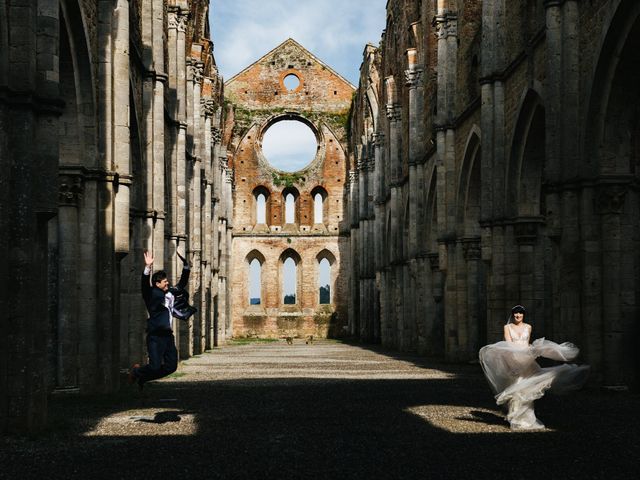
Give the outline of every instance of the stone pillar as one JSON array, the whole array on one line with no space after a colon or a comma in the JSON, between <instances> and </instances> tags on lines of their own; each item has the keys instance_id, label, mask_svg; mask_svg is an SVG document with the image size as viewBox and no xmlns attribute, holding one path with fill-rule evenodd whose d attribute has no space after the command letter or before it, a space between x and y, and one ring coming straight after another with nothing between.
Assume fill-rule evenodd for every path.
<instances>
[{"instance_id":1,"label":"stone pillar","mask_svg":"<svg viewBox=\"0 0 640 480\"><path fill-rule=\"evenodd\" d=\"M360 274L359 269L360 262L358 257L359 247L359 212L358 173L357 169L349 170L349 184L348 188L349 202L350 242L351 270L349 303L348 304L348 317L349 335L356 336L361 334L360 301L361 294L360 293L359 282Z\"/></svg>"},{"instance_id":2,"label":"stone pillar","mask_svg":"<svg viewBox=\"0 0 640 480\"><path fill-rule=\"evenodd\" d=\"M624 289L621 262L622 257L621 218L628 188L624 185L600 185L596 199L597 213L601 216L602 236L602 250L603 292L602 297L603 311L605 316L603 338L603 381L605 385L625 385L629 378L625 378L626 370L632 368L629 363L633 357L632 352L626 349L626 340L625 335L630 335L632 331L631 325L638 319L626 318L623 314L623 309L621 293ZM623 364L627 368L620 368Z\"/></svg>"},{"instance_id":3,"label":"stone pillar","mask_svg":"<svg viewBox=\"0 0 640 480\"><path fill-rule=\"evenodd\" d=\"M385 85L388 102L386 106L386 110L389 126L389 154L387 158L391 166L391 176L388 180L391 192L390 207L392 213L390 230L391 234L388 247L390 254L390 259L392 262L401 259L402 255L400 248L399 236L401 233L401 225L399 221L402 217L400 214L403 207L401 201L400 183L402 179L402 166L400 137L401 133L400 123L401 117L400 107L396 100L395 79L391 76L385 79Z\"/></svg>"},{"instance_id":4,"label":"stone pillar","mask_svg":"<svg viewBox=\"0 0 640 480\"><path fill-rule=\"evenodd\" d=\"M78 316L79 312L77 295L68 295L76 289L78 277L79 243L79 220L78 210L83 188L82 177L78 172L66 172L60 178L59 212L57 224L58 230L57 234L58 262L57 291L56 360L56 378L55 387L60 388L72 388L78 386Z\"/></svg>"},{"instance_id":5,"label":"stone pillar","mask_svg":"<svg viewBox=\"0 0 640 480\"><path fill-rule=\"evenodd\" d=\"M478 354L479 348L484 344L485 339L480 337L481 328L480 327L480 321L483 317L480 310L481 304L480 297L483 293L480 289L480 273L481 263L480 238L468 238L463 240L464 258L466 262L466 292L467 296L466 301L466 314L465 318L467 333L466 358L469 360L476 359Z\"/></svg>"},{"instance_id":6,"label":"stone pillar","mask_svg":"<svg viewBox=\"0 0 640 480\"><path fill-rule=\"evenodd\" d=\"M505 307L504 290L505 267L504 260L504 241L503 228L497 220L504 218L504 197L501 192L505 192L505 151L506 139L504 129L504 83L500 72L505 68L504 51L504 1L483 1L482 8L481 91L481 125L482 135L481 152L482 186L480 195L481 199L482 257L487 265L487 341L502 339Z\"/></svg>"}]
</instances>

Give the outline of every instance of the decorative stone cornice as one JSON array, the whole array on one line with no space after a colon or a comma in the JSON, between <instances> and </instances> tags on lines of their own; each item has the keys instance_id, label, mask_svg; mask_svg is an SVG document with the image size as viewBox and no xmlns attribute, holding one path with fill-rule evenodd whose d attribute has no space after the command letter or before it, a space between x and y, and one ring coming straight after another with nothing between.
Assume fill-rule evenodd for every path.
<instances>
[{"instance_id":1,"label":"decorative stone cornice","mask_svg":"<svg viewBox=\"0 0 640 480\"><path fill-rule=\"evenodd\" d=\"M481 259L481 254L480 237L474 237L472 238L468 238L462 239L461 243L462 243L464 257L466 261L476 261Z\"/></svg>"},{"instance_id":2,"label":"decorative stone cornice","mask_svg":"<svg viewBox=\"0 0 640 480\"><path fill-rule=\"evenodd\" d=\"M521 217L515 219L513 226L515 239L518 244L523 245L532 245L536 243L539 235L539 228L544 222L544 217Z\"/></svg>"},{"instance_id":3,"label":"decorative stone cornice","mask_svg":"<svg viewBox=\"0 0 640 480\"><path fill-rule=\"evenodd\" d=\"M204 63L198 61L192 66L194 70L193 75L193 80L195 83L202 84L204 77Z\"/></svg>"},{"instance_id":4,"label":"decorative stone cornice","mask_svg":"<svg viewBox=\"0 0 640 480\"><path fill-rule=\"evenodd\" d=\"M176 29L177 31L178 26L179 8L170 5L167 9L167 27L169 30Z\"/></svg>"},{"instance_id":5,"label":"decorative stone cornice","mask_svg":"<svg viewBox=\"0 0 640 480\"><path fill-rule=\"evenodd\" d=\"M439 270L439 254L437 253L428 253L426 256L430 262L430 266L432 271L436 271Z\"/></svg>"},{"instance_id":6,"label":"decorative stone cornice","mask_svg":"<svg viewBox=\"0 0 640 480\"><path fill-rule=\"evenodd\" d=\"M59 188L58 201L60 206L78 206L84 190L82 176L75 174L61 174L59 177Z\"/></svg>"},{"instance_id":7,"label":"decorative stone cornice","mask_svg":"<svg viewBox=\"0 0 640 480\"><path fill-rule=\"evenodd\" d=\"M212 143L215 144L220 144L222 141L222 133L220 128L213 126L211 128L211 135Z\"/></svg>"},{"instance_id":8,"label":"decorative stone cornice","mask_svg":"<svg viewBox=\"0 0 640 480\"><path fill-rule=\"evenodd\" d=\"M452 13L444 13L446 14L434 16L433 25L436 31L438 39L445 39L448 37L458 37L457 24L457 15Z\"/></svg>"},{"instance_id":9,"label":"decorative stone cornice","mask_svg":"<svg viewBox=\"0 0 640 480\"><path fill-rule=\"evenodd\" d=\"M177 23L176 27L178 31L183 33L186 32L188 21L190 16L188 11L186 12L185 12L181 10L180 13L177 18Z\"/></svg>"},{"instance_id":10,"label":"decorative stone cornice","mask_svg":"<svg viewBox=\"0 0 640 480\"><path fill-rule=\"evenodd\" d=\"M545 9L547 9L553 7L558 7L562 6L565 2L567 0L544 0L543 4L544 4Z\"/></svg>"},{"instance_id":11,"label":"decorative stone cornice","mask_svg":"<svg viewBox=\"0 0 640 480\"><path fill-rule=\"evenodd\" d=\"M216 109L216 103L213 99L209 98L201 98L200 102L201 104L201 111L204 115L208 117L212 117L215 113Z\"/></svg>"},{"instance_id":12,"label":"decorative stone cornice","mask_svg":"<svg viewBox=\"0 0 640 480\"><path fill-rule=\"evenodd\" d=\"M349 182L352 186L353 185L357 184L358 178L358 171L356 170L350 170L348 174L349 178Z\"/></svg>"},{"instance_id":13,"label":"decorative stone cornice","mask_svg":"<svg viewBox=\"0 0 640 480\"><path fill-rule=\"evenodd\" d=\"M400 120L401 118L401 109L399 104L395 103L391 104L387 104L386 107L386 114L388 119L392 122L396 122Z\"/></svg>"},{"instance_id":14,"label":"decorative stone cornice","mask_svg":"<svg viewBox=\"0 0 640 480\"><path fill-rule=\"evenodd\" d=\"M595 201L596 205L596 210L598 214L621 214L624 206L626 195L628 191L628 185L617 185L613 184L611 185L601 185L598 187Z\"/></svg>"},{"instance_id":15,"label":"decorative stone cornice","mask_svg":"<svg viewBox=\"0 0 640 480\"><path fill-rule=\"evenodd\" d=\"M372 134L372 140L376 148L380 147L380 148L384 147L385 141L385 137L384 133L376 133Z\"/></svg>"},{"instance_id":16,"label":"decorative stone cornice","mask_svg":"<svg viewBox=\"0 0 640 480\"><path fill-rule=\"evenodd\" d=\"M411 69L405 70L405 85L412 89L417 88L420 84L422 76L423 70L418 68Z\"/></svg>"}]
</instances>

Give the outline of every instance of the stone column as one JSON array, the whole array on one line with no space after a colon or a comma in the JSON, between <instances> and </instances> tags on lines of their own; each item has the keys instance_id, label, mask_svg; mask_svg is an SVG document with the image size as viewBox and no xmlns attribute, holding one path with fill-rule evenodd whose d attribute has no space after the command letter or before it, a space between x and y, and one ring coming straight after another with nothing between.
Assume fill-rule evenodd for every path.
<instances>
[{"instance_id":1,"label":"stone column","mask_svg":"<svg viewBox=\"0 0 640 480\"><path fill-rule=\"evenodd\" d=\"M463 246L464 256L466 263L467 285L466 294L467 292L466 305L467 314L465 319L467 332L466 359L477 359L478 352L481 344L484 344L485 339L480 337L480 320L483 316L480 310L481 303L479 298L482 293L480 290L480 275L481 261L480 238L468 238L463 240Z\"/></svg>"},{"instance_id":2,"label":"stone column","mask_svg":"<svg viewBox=\"0 0 640 480\"><path fill-rule=\"evenodd\" d=\"M605 385L625 385L629 378L625 378L627 371L631 369L629 363L633 357L632 353L625 348L627 340L624 335L630 335L633 330L630 324L638 320L626 318L623 314L623 309L621 293L624 289L622 284L623 280L621 261L623 255L622 248L622 240L620 236L621 226L621 217L628 189L625 185L600 185L597 193L596 202L597 213L601 216L602 236L602 264L603 292L602 297L603 311L605 318L603 326L603 381Z\"/></svg>"},{"instance_id":3,"label":"stone column","mask_svg":"<svg viewBox=\"0 0 640 480\"><path fill-rule=\"evenodd\" d=\"M481 201L482 255L483 261L487 262L487 281L488 341L501 340L504 321L505 302L504 295L504 239L503 228L497 220L504 218L504 197L501 192L505 192L505 149L506 141L504 129L504 83L502 79L502 71L505 67L504 52L504 1L483 1L482 8L481 91L481 119L482 141L481 147L482 175Z\"/></svg>"},{"instance_id":4,"label":"stone column","mask_svg":"<svg viewBox=\"0 0 640 480\"><path fill-rule=\"evenodd\" d=\"M56 387L66 389L78 386L78 312L78 299L76 295L68 295L76 289L78 278L79 244L78 240L79 230L78 208L83 189L82 176L78 173L66 172L60 178L59 212L58 217L58 246L57 311L56 340L57 349L56 362Z\"/></svg>"},{"instance_id":5,"label":"stone column","mask_svg":"<svg viewBox=\"0 0 640 480\"><path fill-rule=\"evenodd\" d=\"M400 250L399 236L401 233L401 226L399 221L402 217L401 212L402 207L401 200L400 183L402 179L402 166L400 138L401 132L400 124L401 118L400 106L396 101L395 79L391 76L385 79L385 85L388 102L386 106L386 112L389 124L389 150L388 161L391 166L391 177L388 179L391 193L390 204L391 214L391 227L390 225L391 237L388 244L391 262L401 260L402 254Z\"/></svg>"},{"instance_id":6,"label":"stone column","mask_svg":"<svg viewBox=\"0 0 640 480\"><path fill-rule=\"evenodd\" d=\"M354 169L349 171L349 185L348 189L349 201L350 242L351 270L349 303L348 306L348 322L350 335L355 336L361 334L361 321L360 314L361 296L359 283L360 273L360 262L358 257L359 247L359 213L358 170Z\"/></svg>"}]
</instances>

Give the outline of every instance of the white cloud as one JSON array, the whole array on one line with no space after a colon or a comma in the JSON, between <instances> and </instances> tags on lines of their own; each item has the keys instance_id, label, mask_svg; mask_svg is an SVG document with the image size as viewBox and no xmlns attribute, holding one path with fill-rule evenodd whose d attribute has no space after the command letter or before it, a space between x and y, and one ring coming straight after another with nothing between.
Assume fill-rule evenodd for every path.
<instances>
[{"instance_id":1,"label":"white cloud","mask_svg":"<svg viewBox=\"0 0 640 480\"><path fill-rule=\"evenodd\" d=\"M311 129L306 125L301 122L293 120L287 120L276 123L267 130L263 138L262 147L265 156L272 166L278 169L286 171L296 171L302 169L312 161L315 156L317 149L317 141Z\"/></svg>"},{"instance_id":2,"label":"white cloud","mask_svg":"<svg viewBox=\"0 0 640 480\"><path fill-rule=\"evenodd\" d=\"M223 0L211 4L211 29L217 64L225 79L228 79L255 61L289 37L293 38L319 58L353 83L357 84L365 43L378 43L385 24L385 10L386 0L270 0Z\"/></svg>"}]
</instances>

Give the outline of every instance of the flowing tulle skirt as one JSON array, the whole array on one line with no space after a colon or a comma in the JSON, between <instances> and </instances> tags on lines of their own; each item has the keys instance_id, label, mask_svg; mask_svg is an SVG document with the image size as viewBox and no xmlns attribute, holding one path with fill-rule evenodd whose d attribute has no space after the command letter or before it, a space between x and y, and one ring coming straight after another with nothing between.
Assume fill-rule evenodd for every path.
<instances>
[{"instance_id":1,"label":"flowing tulle skirt","mask_svg":"<svg viewBox=\"0 0 640 480\"><path fill-rule=\"evenodd\" d=\"M529 429L544 428L543 424L535 417L533 402L542 397L547 390L556 393L563 393L578 389L584 385L589 373L589 366L584 365L566 364L544 368L540 367L536 361L537 356L565 362L575 359L580 351L576 346L567 342L560 344L541 338L526 346L518 345L512 342L503 341L483 347L479 354L481 366L494 393L498 405L507 405L508 409L507 419L513 429Z\"/></svg>"}]
</instances>

